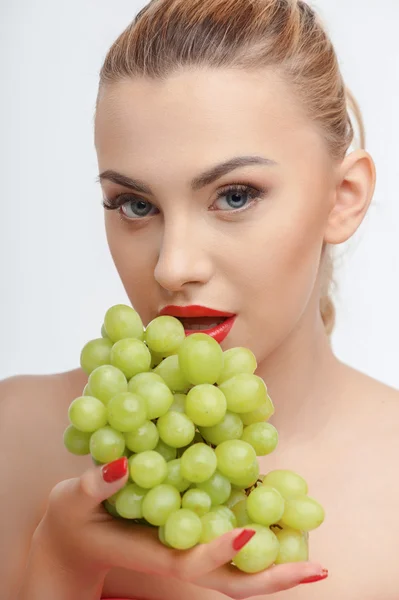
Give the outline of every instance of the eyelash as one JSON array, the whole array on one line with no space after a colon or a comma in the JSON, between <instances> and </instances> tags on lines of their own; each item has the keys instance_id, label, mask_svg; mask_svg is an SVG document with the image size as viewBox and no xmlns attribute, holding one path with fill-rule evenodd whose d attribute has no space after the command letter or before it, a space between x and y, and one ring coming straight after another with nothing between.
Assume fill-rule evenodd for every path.
<instances>
[{"instance_id":1,"label":"eyelash","mask_svg":"<svg viewBox=\"0 0 399 600\"><path fill-rule=\"evenodd\" d=\"M237 214L248 210L260 200L264 198L267 193L266 189L257 188L252 185L244 183L236 184L232 184L217 192L216 202L221 198L229 194L239 193L242 194L247 193L249 198L248 204L242 208L228 210L214 209L213 210L230 214ZM148 217L138 217L134 219L125 216L122 210L123 205L133 198L134 200L139 201L150 202L133 194L124 192L110 199L103 199L102 204L104 209L112 211L116 209L121 220L131 223L135 221L142 222ZM151 217L156 215L150 215Z\"/></svg>"}]
</instances>

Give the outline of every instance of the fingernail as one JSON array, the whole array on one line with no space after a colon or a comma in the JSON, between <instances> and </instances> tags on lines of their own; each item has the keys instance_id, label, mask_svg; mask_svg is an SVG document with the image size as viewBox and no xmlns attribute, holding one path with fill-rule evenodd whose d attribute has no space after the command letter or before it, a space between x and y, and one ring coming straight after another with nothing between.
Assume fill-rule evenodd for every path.
<instances>
[{"instance_id":1,"label":"fingernail","mask_svg":"<svg viewBox=\"0 0 399 600\"><path fill-rule=\"evenodd\" d=\"M102 476L105 482L110 483L114 482L120 479L127 473L128 465L128 459L124 456L106 465L102 469Z\"/></svg>"},{"instance_id":2,"label":"fingernail","mask_svg":"<svg viewBox=\"0 0 399 600\"><path fill-rule=\"evenodd\" d=\"M250 541L254 535L255 535L256 531L248 529L245 529L234 539L233 544L233 549L237 551L238 551Z\"/></svg>"},{"instance_id":3,"label":"fingernail","mask_svg":"<svg viewBox=\"0 0 399 600\"><path fill-rule=\"evenodd\" d=\"M328 570L323 568L322 573L323 574L311 576L306 578L301 581L300 580L300 584L312 583L315 582L320 581L327 578L328 576Z\"/></svg>"}]
</instances>

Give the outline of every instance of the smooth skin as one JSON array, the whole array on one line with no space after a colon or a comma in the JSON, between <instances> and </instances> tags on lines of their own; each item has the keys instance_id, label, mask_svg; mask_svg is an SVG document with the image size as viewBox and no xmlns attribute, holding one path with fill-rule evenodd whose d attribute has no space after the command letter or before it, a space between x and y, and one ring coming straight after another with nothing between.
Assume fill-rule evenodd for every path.
<instances>
[{"instance_id":1,"label":"smooth skin","mask_svg":"<svg viewBox=\"0 0 399 600\"><path fill-rule=\"evenodd\" d=\"M341 161L332 162L318 126L305 115L290 87L271 71L183 70L161 82L144 79L126 80L101 90L96 121L96 146L105 202L126 193L123 212L105 211L105 223L110 250L130 300L147 324L166 304L199 304L238 314L235 325L222 347L247 346L257 355L258 373L265 380L277 410L272 421L280 433L280 445L272 455L260 460L262 473L275 468L295 469L308 480L311 494L326 508L327 519L321 528L310 534L311 558L330 571L329 579L313 585L301 585L277 595L281 600L390 600L398 597L397 543L399 527L396 511L399 488L395 475L399 456L396 428L399 416L399 393L340 362L333 354L319 312L323 246L344 243L356 232L368 210L375 187L375 166L369 154L361 149L351 152ZM62 433L67 424L67 408L74 397L80 395L87 378L80 370L57 375L17 377L2 383L0 455L4 461L1 502L2 550L0 576L9 591L22 578L31 539L45 512L51 490L60 481L81 476L90 466L90 458L71 457L62 447ZM226 567L212 572L197 582L129 570L113 568L105 578L104 595L155 600L217 600L246 597ZM205 170L239 155L269 158L274 164L252 164L234 170L193 189L190 182ZM264 191L261 198L252 200L246 192L216 196L231 184L245 184ZM141 181L147 193L134 191L108 171ZM248 596L266 597L266 578L264 590L244 589Z\"/></svg>"}]
</instances>

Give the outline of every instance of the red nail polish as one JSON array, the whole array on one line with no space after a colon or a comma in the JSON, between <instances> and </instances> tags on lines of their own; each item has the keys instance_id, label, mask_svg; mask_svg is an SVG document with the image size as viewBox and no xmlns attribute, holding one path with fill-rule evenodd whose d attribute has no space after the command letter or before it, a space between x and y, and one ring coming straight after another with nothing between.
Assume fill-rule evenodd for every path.
<instances>
[{"instance_id":1,"label":"red nail polish","mask_svg":"<svg viewBox=\"0 0 399 600\"><path fill-rule=\"evenodd\" d=\"M110 483L114 482L120 479L127 473L128 465L128 459L124 456L106 465L102 469L102 475L105 482Z\"/></svg>"},{"instance_id":2,"label":"red nail polish","mask_svg":"<svg viewBox=\"0 0 399 600\"><path fill-rule=\"evenodd\" d=\"M256 531L248 529L245 529L234 539L233 544L233 549L237 551L239 551L243 546L247 544L250 540L255 535Z\"/></svg>"},{"instance_id":3,"label":"red nail polish","mask_svg":"<svg viewBox=\"0 0 399 600\"><path fill-rule=\"evenodd\" d=\"M326 579L328 576L328 571L327 569L323 569L322 574L318 575L311 576L304 579L305 580L300 581L300 584L312 583Z\"/></svg>"}]
</instances>

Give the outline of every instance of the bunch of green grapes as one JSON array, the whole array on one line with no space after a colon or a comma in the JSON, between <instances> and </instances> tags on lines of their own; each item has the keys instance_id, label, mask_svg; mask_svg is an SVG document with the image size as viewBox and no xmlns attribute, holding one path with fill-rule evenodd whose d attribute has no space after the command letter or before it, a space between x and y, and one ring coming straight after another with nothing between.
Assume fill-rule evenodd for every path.
<instances>
[{"instance_id":1,"label":"bunch of green grapes","mask_svg":"<svg viewBox=\"0 0 399 600\"><path fill-rule=\"evenodd\" d=\"M157 527L161 543L176 549L186 549L211 540L238 526L252 527L257 533L235 557L233 562L242 572L255 573L275 564L308 560L308 533L324 521L323 507L309 496L306 481L293 471L275 470L260 476L257 457L271 454L278 444L278 432L268 421L275 411L264 381L254 373L257 366L255 357L249 349L238 347L223 352L219 344L207 334L197 333L186 336L183 325L178 319L168 316L157 317L145 329L138 313L128 306L117 305L110 308L105 315L101 338L87 342L81 353L81 366L90 377L82 395L71 403L68 414L71 423L64 433L64 442L67 449L77 455L91 454L95 464L105 464L126 455L129 465L129 479L125 487L104 503L106 510L114 517Z\"/></svg>"}]
</instances>

